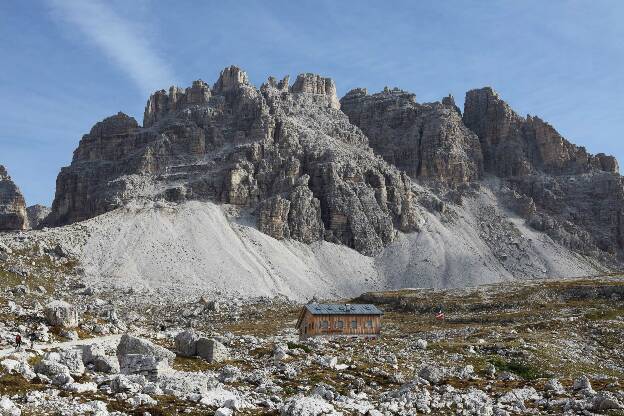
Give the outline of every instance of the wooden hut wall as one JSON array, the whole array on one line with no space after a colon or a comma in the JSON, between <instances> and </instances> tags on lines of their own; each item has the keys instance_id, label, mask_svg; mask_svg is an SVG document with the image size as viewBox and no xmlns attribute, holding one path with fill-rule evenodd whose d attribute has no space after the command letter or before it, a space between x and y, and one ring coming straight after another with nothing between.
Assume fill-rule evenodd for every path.
<instances>
[{"instance_id":1,"label":"wooden hut wall","mask_svg":"<svg viewBox=\"0 0 624 416\"><path fill-rule=\"evenodd\" d=\"M300 334L305 336L324 335L379 335L381 328L381 317L378 315L313 315L307 310L300 329ZM322 325L323 321L327 321L328 325L326 330ZM342 330L337 326L338 321L342 321ZM352 321L356 321L356 328L351 328ZM372 327L367 326L368 321L372 321Z\"/></svg>"}]
</instances>

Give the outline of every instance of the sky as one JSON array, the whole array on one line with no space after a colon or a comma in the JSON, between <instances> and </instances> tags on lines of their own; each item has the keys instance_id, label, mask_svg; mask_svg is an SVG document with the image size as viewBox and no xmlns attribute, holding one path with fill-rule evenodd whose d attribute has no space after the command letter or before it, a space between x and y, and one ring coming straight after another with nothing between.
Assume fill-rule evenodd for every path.
<instances>
[{"instance_id":1,"label":"sky","mask_svg":"<svg viewBox=\"0 0 624 416\"><path fill-rule=\"evenodd\" d=\"M419 102L437 101L451 92L462 108L466 90L491 85L520 115L537 115L552 124L565 138L594 152L613 154L624 164L624 142L620 139L624 128L624 1L521 0L369 1L228 1L84 0L1 0L0 9L0 163L5 165L25 196L28 205L38 203L50 205L54 197L56 177L61 167L69 165L80 138L98 121L121 110L142 122L143 109L151 92L174 85L185 87L198 78L213 84L222 68L234 64L246 70L252 82L258 86L270 75L281 77L310 71L334 78L340 97L354 87L365 87L372 93L391 86L414 92Z\"/></svg>"}]
</instances>

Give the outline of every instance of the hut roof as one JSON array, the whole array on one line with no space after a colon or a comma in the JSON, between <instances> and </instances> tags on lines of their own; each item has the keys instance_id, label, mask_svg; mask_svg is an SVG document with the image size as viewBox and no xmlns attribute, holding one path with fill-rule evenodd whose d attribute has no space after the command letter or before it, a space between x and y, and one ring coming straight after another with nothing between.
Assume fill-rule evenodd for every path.
<instances>
[{"instance_id":1,"label":"hut roof","mask_svg":"<svg viewBox=\"0 0 624 416\"><path fill-rule=\"evenodd\" d=\"M314 303L305 305L305 308L313 315L383 315L383 312L374 305L370 304L321 304Z\"/></svg>"}]
</instances>

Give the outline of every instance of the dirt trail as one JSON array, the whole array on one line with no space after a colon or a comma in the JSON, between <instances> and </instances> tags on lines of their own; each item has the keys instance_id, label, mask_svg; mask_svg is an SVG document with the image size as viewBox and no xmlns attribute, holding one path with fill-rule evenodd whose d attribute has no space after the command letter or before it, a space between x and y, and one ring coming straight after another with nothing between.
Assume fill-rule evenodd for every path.
<instances>
[{"instance_id":1,"label":"dirt trail","mask_svg":"<svg viewBox=\"0 0 624 416\"><path fill-rule=\"evenodd\" d=\"M35 343L35 350L48 350L56 348L66 348L76 346L87 345L95 343L102 344L102 343L117 342L122 336L122 334L118 334L114 335L111 335L77 340L64 342L48 343ZM0 349L0 358L10 355L17 352L15 347ZM24 347L18 352L23 352L30 349ZM29 342L24 340L24 346L28 346Z\"/></svg>"}]
</instances>

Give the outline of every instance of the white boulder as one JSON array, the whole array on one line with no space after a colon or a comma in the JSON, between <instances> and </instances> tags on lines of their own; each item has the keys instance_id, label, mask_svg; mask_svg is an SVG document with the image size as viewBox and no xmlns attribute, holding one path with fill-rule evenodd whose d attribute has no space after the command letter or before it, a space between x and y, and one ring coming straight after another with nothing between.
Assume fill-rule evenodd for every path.
<instances>
[{"instance_id":1,"label":"white boulder","mask_svg":"<svg viewBox=\"0 0 624 416\"><path fill-rule=\"evenodd\" d=\"M55 300L45 305L44 312L47 323L52 326L71 328L77 327L79 323L79 317L77 308L66 302L59 300Z\"/></svg>"}]
</instances>

